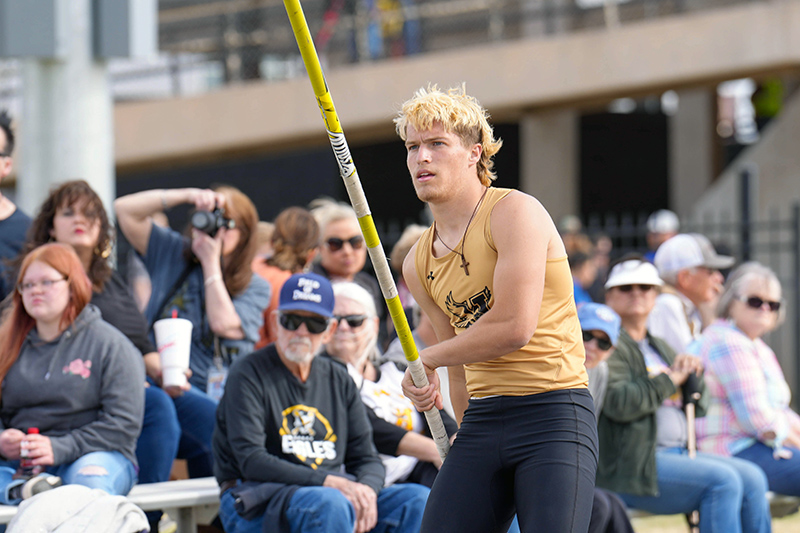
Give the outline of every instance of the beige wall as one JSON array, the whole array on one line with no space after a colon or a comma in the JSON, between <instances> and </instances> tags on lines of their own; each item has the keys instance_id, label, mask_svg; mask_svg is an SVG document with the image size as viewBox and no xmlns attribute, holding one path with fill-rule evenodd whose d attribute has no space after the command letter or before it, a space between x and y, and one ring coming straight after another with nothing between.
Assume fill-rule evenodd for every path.
<instances>
[{"instance_id":1,"label":"beige wall","mask_svg":"<svg viewBox=\"0 0 800 533\"><path fill-rule=\"evenodd\" d=\"M555 106L578 106L618 97L700 84L800 66L800 1L754 4L632 24L612 30L595 30L540 40L521 40L339 69L328 73L327 80L350 143L392 135L390 119L401 102L430 80L448 86L466 80L468 91L478 97L498 120L515 120L529 110ZM197 158L216 159L248 150L269 151L284 147L327 143L309 82L301 79L283 82L243 85L196 97L162 101L119 104L116 109L116 161L119 169Z\"/></svg>"}]
</instances>

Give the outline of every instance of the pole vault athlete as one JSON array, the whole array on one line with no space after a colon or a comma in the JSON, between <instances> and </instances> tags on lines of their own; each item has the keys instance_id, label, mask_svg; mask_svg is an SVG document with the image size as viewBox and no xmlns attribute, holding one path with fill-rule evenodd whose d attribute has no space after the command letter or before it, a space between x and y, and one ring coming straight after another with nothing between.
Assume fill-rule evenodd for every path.
<instances>
[{"instance_id":1,"label":"pole vault athlete","mask_svg":"<svg viewBox=\"0 0 800 533\"><path fill-rule=\"evenodd\" d=\"M490 187L495 177L492 158L503 142L496 140L485 109L461 87L443 91L434 86L419 90L404 104L394 123L407 149L407 164L417 196L430 206L435 221L407 255L402 271L413 295L430 318L441 342L420 352L430 385L417 389L408 372L403 381L404 391L421 411L442 406L436 367L449 367L451 398L461 424L458 436L434 484L423 519L421 532L506 532L516 511L522 532L586 532L590 521L597 456L596 424L584 366L584 351L565 247L548 212L535 198L515 190Z\"/></svg>"}]
</instances>

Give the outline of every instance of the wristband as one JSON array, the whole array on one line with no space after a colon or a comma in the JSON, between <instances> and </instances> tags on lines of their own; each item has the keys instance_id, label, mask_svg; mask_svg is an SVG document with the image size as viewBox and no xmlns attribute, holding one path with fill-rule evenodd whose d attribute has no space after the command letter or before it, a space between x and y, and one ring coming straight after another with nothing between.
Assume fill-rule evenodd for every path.
<instances>
[{"instance_id":1,"label":"wristband","mask_svg":"<svg viewBox=\"0 0 800 533\"><path fill-rule=\"evenodd\" d=\"M220 281L222 280L222 276L219 274L215 274L207 278L204 282L204 287L208 287L215 282L219 280Z\"/></svg>"}]
</instances>

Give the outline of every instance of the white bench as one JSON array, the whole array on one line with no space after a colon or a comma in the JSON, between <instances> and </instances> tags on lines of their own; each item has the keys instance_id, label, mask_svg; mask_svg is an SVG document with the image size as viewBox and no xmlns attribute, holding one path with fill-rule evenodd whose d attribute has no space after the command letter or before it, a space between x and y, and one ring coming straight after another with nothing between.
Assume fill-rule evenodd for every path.
<instances>
[{"instance_id":1,"label":"white bench","mask_svg":"<svg viewBox=\"0 0 800 533\"><path fill-rule=\"evenodd\" d=\"M145 511L164 510L177 524L177 533L196 533L198 523L209 523L218 512L219 504L219 487L214 477L190 479L140 485L136 485L128 495L128 499ZM0 505L0 523L9 523L17 511L17 507Z\"/></svg>"}]
</instances>

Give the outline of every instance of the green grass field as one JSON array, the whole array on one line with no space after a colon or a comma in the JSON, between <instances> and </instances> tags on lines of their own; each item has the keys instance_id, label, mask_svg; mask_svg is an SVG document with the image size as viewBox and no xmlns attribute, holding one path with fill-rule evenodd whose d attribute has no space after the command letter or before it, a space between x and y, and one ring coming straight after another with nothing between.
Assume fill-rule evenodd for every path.
<instances>
[{"instance_id":1,"label":"green grass field","mask_svg":"<svg viewBox=\"0 0 800 533\"><path fill-rule=\"evenodd\" d=\"M687 533L688 529L685 518L679 514L672 516L654 516L643 518L638 518L631 520L636 533ZM792 515L778 519L773 519L773 533L796 533L800 532L800 513L796 513Z\"/></svg>"}]
</instances>

